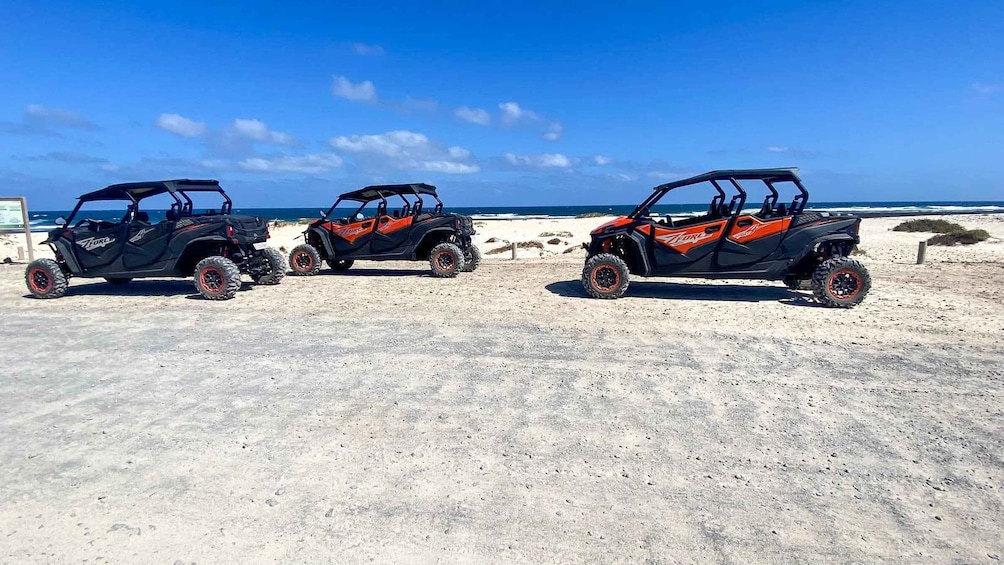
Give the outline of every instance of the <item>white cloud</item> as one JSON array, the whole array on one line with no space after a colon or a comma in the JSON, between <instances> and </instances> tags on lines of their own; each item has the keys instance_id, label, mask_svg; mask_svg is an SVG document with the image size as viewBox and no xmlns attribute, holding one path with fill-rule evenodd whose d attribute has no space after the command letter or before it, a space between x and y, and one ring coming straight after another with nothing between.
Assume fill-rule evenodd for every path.
<instances>
[{"instance_id":1,"label":"white cloud","mask_svg":"<svg viewBox=\"0 0 1004 565\"><path fill-rule=\"evenodd\" d=\"M385 50L380 46L357 42L351 44L352 51L358 55L365 56L380 56L385 54Z\"/></svg>"},{"instance_id":2,"label":"white cloud","mask_svg":"<svg viewBox=\"0 0 1004 565\"><path fill-rule=\"evenodd\" d=\"M563 125L558 122L551 122L547 127L543 135L543 139L550 141L556 141L560 139L563 134Z\"/></svg>"},{"instance_id":3,"label":"white cloud","mask_svg":"<svg viewBox=\"0 0 1004 565\"><path fill-rule=\"evenodd\" d=\"M263 122L253 119L236 119L233 124L233 130L240 136L257 141L288 145L294 142L293 137L288 134L271 130Z\"/></svg>"},{"instance_id":4,"label":"white cloud","mask_svg":"<svg viewBox=\"0 0 1004 565\"><path fill-rule=\"evenodd\" d=\"M604 166L612 163L614 159L601 155L597 155L593 157L594 163L599 166Z\"/></svg>"},{"instance_id":5,"label":"white cloud","mask_svg":"<svg viewBox=\"0 0 1004 565\"><path fill-rule=\"evenodd\" d=\"M450 174L466 174L475 173L480 171L480 167L476 165L466 164L449 161L424 161L420 170Z\"/></svg>"},{"instance_id":6,"label":"white cloud","mask_svg":"<svg viewBox=\"0 0 1004 565\"><path fill-rule=\"evenodd\" d=\"M187 137L197 137L207 133L207 127L205 123L195 121L177 114L161 114L157 121L157 126L161 129L180 136Z\"/></svg>"},{"instance_id":7,"label":"white cloud","mask_svg":"<svg viewBox=\"0 0 1004 565\"><path fill-rule=\"evenodd\" d=\"M767 151L775 153L783 153L789 151L789 147L777 146L768 146Z\"/></svg>"},{"instance_id":8,"label":"white cloud","mask_svg":"<svg viewBox=\"0 0 1004 565\"><path fill-rule=\"evenodd\" d=\"M624 182L629 182L637 180L638 176L633 174L619 173L615 173L611 174L607 174L607 177L617 181Z\"/></svg>"},{"instance_id":9,"label":"white cloud","mask_svg":"<svg viewBox=\"0 0 1004 565\"><path fill-rule=\"evenodd\" d=\"M648 178L649 177L662 180L671 180L675 179L682 178L682 175L676 173L659 171L651 171L647 173Z\"/></svg>"},{"instance_id":10,"label":"white cloud","mask_svg":"<svg viewBox=\"0 0 1004 565\"><path fill-rule=\"evenodd\" d=\"M499 103L499 107L502 113L501 119L502 123L509 125L524 121L537 121L541 118L531 110L522 108L518 103L514 102Z\"/></svg>"},{"instance_id":11,"label":"white cloud","mask_svg":"<svg viewBox=\"0 0 1004 565\"><path fill-rule=\"evenodd\" d=\"M199 165L204 168L214 170L225 170L230 168L230 163L224 160L218 159L204 159L199 161Z\"/></svg>"},{"instance_id":12,"label":"white cloud","mask_svg":"<svg viewBox=\"0 0 1004 565\"><path fill-rule=\"evenodd\" d=\"M88 130L98 130L98 126L74 112L57 108L47 107L36 104L30 104L25 108L24 118L25 122L45 126L50 126Z\"/></svg>"},{"instance_id":13,"label":"white cloud","mask_svg":"<svg viewBox=\"0 0 1004 565\"><path fill-rule=\"evenodd\" d=\"M434 112L438 109L439 104L436 100L427 98L414 98L409 96L402 102L394 105L399 107L403 111L407 113L416 111L427 112Z\"/></svg>"},{"instance_id":14,"label":"white cloud","mask_svg":"<svg viewBox=\"0 0 1004 565\"><path fill-rule=\"evenodd\" d=\"M291 172L295 173L318 174L327 172L343 165L343 159L336 154L326 153L324 154L312 154L299 156L281 155L268 158L257 157L245 159L237 163L239 167L244 170L253 172L270 173Z\"/></svg>"},{"instance_id":15,"label":"white cloud","mask_svg":"<svg viewBox=\"0 0 1004 565\"><path fill-rule=\"evenodd\" d=\"M352 82L344 76L335 76L333 89L332 91L334 96L353 101L368 102L373 102L377 100L377 95L375 87L373 83L369 81L364 81L357 83Z\"/></svg>"},{"instance_id":16,"label":"white cloud","mask_svg":"<svg viewBox=\"0 0 1004 565\"><path fill-rule=\"evenodd\" d=\"M510 165L521 167L546 168L570 168L573 164L571 159L563 154L557 153L552 154L548 153L537 155L518 155L511 153L504 153L504 157Z\"/></svg>"},{"instance_id":17,"label":"white cloud","mask_svg":"<svg viewBox=\"0 0 1004 565\"><path fill-rule=\"evenodd\" d=\"M429 139L426 135L405 130L397 130L375 135L338 136L331 139L330 144L335 149L354 154L362 164L378 168L391 167L402 170L411 170L457 174L480 172L480 167L475 163L470 162L471 153L467 149L456 146L447 147L440 143Z\"/></svg>"},{"instance_id":18,"label":"white cloud","mask_svg":"<svg viewBox=\"0 0 1004 565\"><path fill-rule=\"evenodd\" d=\"M987 95L999 93L1004 91L1004 84L988 84L977 82L972 85L975 91L981 94Z\"/></svg>"},{"instance_id":19,"label":"white cloud","mask_svg":"<svg viewBox=\"0 0 1004 565\"><path fill-rule=\"evenodd\" d=\"M467 122L479 125L486 126L491 125L491 115L485 110L477 108L472 108L465 106L463 106L456 109L454 113L456 117Z\"/></svg>"}]
</instances>

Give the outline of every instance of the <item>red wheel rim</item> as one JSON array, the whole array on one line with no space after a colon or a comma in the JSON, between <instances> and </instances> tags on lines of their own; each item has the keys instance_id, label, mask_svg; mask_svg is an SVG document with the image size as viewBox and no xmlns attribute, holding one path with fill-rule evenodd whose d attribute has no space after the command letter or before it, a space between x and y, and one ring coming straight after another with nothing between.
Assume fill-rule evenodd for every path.
<instances>
[{"instance_id":1,"label":"red wheel rim","mask_svg":"<svg viewBox=\"0 0 1004 565\"><path fill-rule=\"evenodd\" d=\"M305 251L301 251L295 254L293 263L296 269L301 272L309 271L313 267L314 261L310 253Z\"/></svg>"},{"instance_id":2,"label":"red wheel rim","mask_svg":"<svg viewBox=\"0 0 1004 565\"><path fill-rule=\"evenodd\" d=\"M829 278L828 287L829 292L835 297L842 300L852 299L860 293L862 288L862 282L861 277L856 271L848 269L843 269L834 272Z\"/></svg>"},{"instance_id":3,"label":"red wheel rim","mask_svg":"<svg viewBox=\"0 0 1004 565\"><path fill-rule=\"evenodd\" d=\"M204 269L200 274L200 282L203 287L213 293L219 292L224 286L224 281L225 277L222 270L213 266L211 266Z\"/></svg>"},{"instance_id":4,"label":"red wheel rim","mask_svg":"<svg viewBox=\"0 0 1004 565\"><path fill-rule=\"evenodd\" d=\"M594 267L590 274L591 281L595 287L603 291L609 291L615 289L619 284L621 275L616 268L608 264L602 264Z\"/></svg>"},{"instance_id":5,"label":"red wheel rim","mask_svg":"<svg viewBox=\"0 0 1004 565\"><path fill-rule=\"evenodd\" d=\"M35 267L29 271L28 281L31 288L34 292L41 293L45 293L51 288L52 282L51 278L46 270L39 267Z\"/></svg>"}]
</instances>

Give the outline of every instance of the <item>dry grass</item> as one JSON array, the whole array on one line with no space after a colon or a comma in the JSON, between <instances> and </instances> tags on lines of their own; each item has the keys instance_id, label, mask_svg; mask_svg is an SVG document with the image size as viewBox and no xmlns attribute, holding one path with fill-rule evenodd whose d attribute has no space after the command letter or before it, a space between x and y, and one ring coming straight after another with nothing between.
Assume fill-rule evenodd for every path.
<instances>
[{"instance_id":1,"label":"dry grass","mask_svg":"<svg viewBox=\"0 0 1004 565\"><path fill-rule=\"evenodd\" d=\"M968 230L946 233L934 236L927 240L928 245L937 246L972 245L989 239L990 235L986 230L978 229L973 230Z\"/></svg>"},{"instance_id":2,"label":"dry grass","mask_svg":"<svg viewBox=\"0 0 1004 565\"><path fill-rule=\"evenodd\" d=\"M916 219L905 221L891 229L894 231L903 232L918 232L939 233L944 234L962 232L966 229L959 224L940 219Z\"/></svg>"}]
</instances>

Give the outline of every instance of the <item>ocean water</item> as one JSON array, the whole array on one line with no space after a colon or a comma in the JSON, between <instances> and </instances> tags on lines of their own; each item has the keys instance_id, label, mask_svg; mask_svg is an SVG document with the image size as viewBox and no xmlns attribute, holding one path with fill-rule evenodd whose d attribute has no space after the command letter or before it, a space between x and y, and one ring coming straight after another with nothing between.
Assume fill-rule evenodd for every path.
<instances>
[{"instance_id":1,"label":"ocean water","mask_svg":"<svg viewBox=\"0 0 1004 565\"><path fill-rule=\"evenodd\" d=\"M866 217L984 213L1004 213L1004 201L977 201L973 202L837 202L811 203L806 210L851 213ZM627 215L636 205L613 205L608 206L546 206L524 207L447 207L444 211L468 215L477 220L566 218L587 214ZM319 218L319 208L235 208L233 213L263 217L271 220L294 221ZM651 214L661 216L665 215L684 216L701 214L707 210L708 204L691 204L656 205ZM55 218L68 216L69 211L31 211L30 222L33 230L53 229ZM118 221L124 213L120 210L82 211L75 220L85 218ZM153 222L164 219L164 210L147 210ZM335 215L347 216L355 209L339 208ZM747 204L747 210L755 210L761 206L759 202Z\"/></svg>"}]
</instances>

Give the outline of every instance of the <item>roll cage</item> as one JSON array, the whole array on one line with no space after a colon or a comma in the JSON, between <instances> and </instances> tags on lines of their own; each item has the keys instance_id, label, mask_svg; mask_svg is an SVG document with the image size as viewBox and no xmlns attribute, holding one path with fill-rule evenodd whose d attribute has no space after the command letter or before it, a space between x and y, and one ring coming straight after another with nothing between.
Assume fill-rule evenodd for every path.
<instances>
[{"instance_id":1,"label":"roll cage","mask_svg":"<svg viewBox=\"0 0 1004 565\"><path fill-rule=\"evenodd\" d=\"M349 216L352 217L360 213L366 206L375 201L379 201L377 208L377 216L385 215L388 207L388 197L398 196L403 202L401 216L412 215L416 216L422 213L424 206L422 195L432 196L437 201L432 213L441 215L443 208L443 203L438 196L435 186L423 183L415 183L413 184L383 185L370 186L342 194L328 210L322 214L322 221L327 220L342 201L359 202L360 206ZM410 202L404 195L415 196L414 202Z\"/></svg>"},{"instance_id":2,"label":"roll cage","mask_svg":"<svg viewBox=\"0 0 1004 565\"><path fill-rule=\"evenodd\" d=\"M648 218L652 207L671 191L683 187L708 182L713 186L717 193L712 199L709 209L709 214L727 218L744 210L747 199L747 192L738 182L744 180L758 180L764 183L768 191L761 209L763 215L773 214L790 215L801 213L808 201L808 193L797 174L798 168L771 169L719 170L664 184L654 187L652 194L648 197L627 216L633 219ZM792 182L799 190L788 207L778 203L779 194L774 184L780 182ZM736 190L726 206L727 193L721 186L726 183Z\"/></svg>"},{"instance_id":3,"label":"roll cage","mask_svg":"<svg viewBox=\"0 0 1004 565\"><path fill-rule=\"evenodd\" d=\"M132 220L139 211L140 200L167 193L175 200L167 214L167 219L176 219L187 216L195 216L194 203L187 193L192 192L215 192L220 194L224 200L219 212L222 216L232 212L232 202L217 180L175 179L171 180L115 184L80 196L76 205L63 225L70 224L84 203L99 201L124 201L129 202L123 221Z\"/></svg>"}]
</instances>

